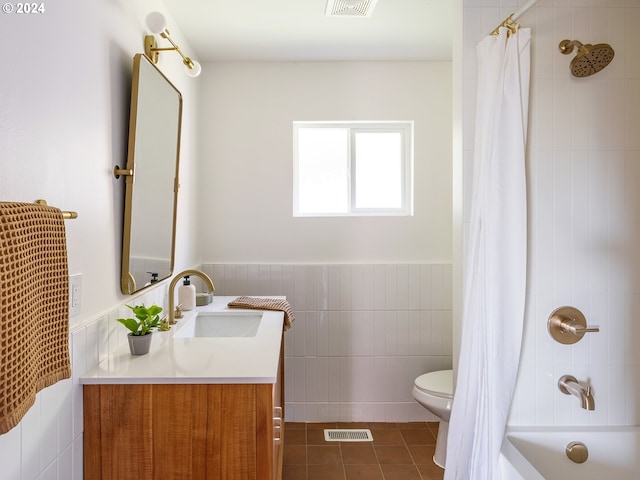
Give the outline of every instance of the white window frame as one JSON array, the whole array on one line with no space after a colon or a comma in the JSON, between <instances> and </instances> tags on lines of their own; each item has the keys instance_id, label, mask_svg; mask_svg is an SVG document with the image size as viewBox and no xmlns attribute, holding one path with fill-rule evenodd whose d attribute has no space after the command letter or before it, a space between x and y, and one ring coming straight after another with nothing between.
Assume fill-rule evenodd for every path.
<instances>
[{"instance_id":1,"label":"white window frame","mask_svg":"<svg viewBox=\"0 0 640 480\"><path fill-rule=\"evenodd\" d=\"M360 216L413 216L413 135L414 125L413 121L385 121L345 122L341 121L321 122L295 121L293 127L293 217L327 217ZM299 182L298 131L304 128L323 128L348 129L348 188L348 211L337 213L332 212L320 213L315 212L311 213L299 211ZM400 133L402 138L402 150L401 154L402 162L402 185L401 206L397 208L355 208L355 201L356 163L351 160L355 158L355 143L354 138L357 133Z\"/></svg>"}]
</instances>

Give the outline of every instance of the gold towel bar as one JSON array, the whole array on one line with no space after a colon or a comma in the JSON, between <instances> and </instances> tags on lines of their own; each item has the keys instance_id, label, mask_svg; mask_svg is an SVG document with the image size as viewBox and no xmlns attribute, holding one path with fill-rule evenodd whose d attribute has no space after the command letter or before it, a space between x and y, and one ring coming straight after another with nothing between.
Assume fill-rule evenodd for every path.
<instances>
[{"instance_id":1,"label":"gold towel bar","mask_svg":"<svg viewBox=\"0 0 640 480\"><path fill-rule=\"evenodd\" d=\"M77 212L71 211L62 211L62 215L64 219L74 219L78 217L78 216ZM34 202L40 205L47 205L46 201L42 199L39 199Z\"/></svg>"}]
</instances>

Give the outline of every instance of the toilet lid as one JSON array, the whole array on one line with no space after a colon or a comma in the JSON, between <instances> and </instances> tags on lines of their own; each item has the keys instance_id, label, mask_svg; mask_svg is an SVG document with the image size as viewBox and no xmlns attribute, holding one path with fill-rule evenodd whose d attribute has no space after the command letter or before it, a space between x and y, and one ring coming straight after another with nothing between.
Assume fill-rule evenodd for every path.
<instances>
[{"instance_id":1,"label":"toilet lid","mask_svg":"<svg viewBox=\"0 0 640 480\"><path fill-rule=\"evenodd\" d=\"M453 398L453 370L444 370L442 371L437 371L424 374L415 379L415 385L416 387L421 390L432 395L448 398Z\"/></svg>"}]
</instances>

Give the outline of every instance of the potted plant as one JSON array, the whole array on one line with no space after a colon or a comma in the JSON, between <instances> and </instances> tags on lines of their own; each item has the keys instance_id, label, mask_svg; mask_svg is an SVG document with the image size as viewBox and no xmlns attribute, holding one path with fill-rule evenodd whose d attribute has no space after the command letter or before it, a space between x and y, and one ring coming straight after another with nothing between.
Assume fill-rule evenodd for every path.
<instances>
[{"instance_id":1,"label":"potted plant","mask_svg":"<svg viewBox=\"0 0 640 480\"><path fill-rule=\"evenodd\" d=\"M155 304L147 308L143 303L141 306L135 306L125 305L133 311L135 318L119 318L118 321L131 331L128 335L129 346L132 355L138 355L147 354L150 348L152 329L160 326L160 318L159 314L163 309Z\"/></svg>"}]
</instances>

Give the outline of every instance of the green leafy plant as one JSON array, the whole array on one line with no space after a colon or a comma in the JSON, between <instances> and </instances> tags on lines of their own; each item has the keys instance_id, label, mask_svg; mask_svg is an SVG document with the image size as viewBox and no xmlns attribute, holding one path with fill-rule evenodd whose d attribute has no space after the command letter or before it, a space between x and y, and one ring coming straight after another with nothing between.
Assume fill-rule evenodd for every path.
<instances>
[{"instance_id":1,"label":"green leafy plant","mask_svg":"<svg viewBox=\"0 0 640 480\"><path fill-rule=\"evenodd\" d=\"M140 306L135 306L125 305L132 310L136 318L119 318L118 321L131 331L133 336L134 335L138 336L150 334L152 329L160 326L160 318L159 314L162 310L162 307L157 306L155 304L147 308L143 304Z\"/></svg>"}]
</instances>

